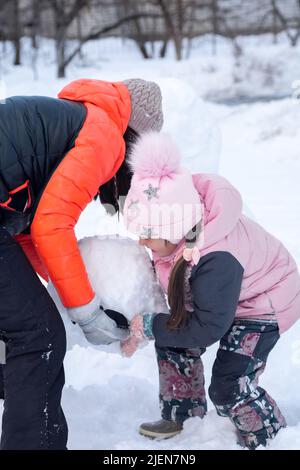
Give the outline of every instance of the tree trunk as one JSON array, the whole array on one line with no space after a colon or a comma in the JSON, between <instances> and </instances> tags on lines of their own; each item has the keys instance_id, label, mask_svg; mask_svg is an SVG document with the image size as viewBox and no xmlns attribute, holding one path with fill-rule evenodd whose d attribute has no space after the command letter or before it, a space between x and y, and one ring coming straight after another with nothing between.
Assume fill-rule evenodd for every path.
<instances>
[{"instance_id":1,"label":"tree trunk","mask_svg":"<svg viewBox=\"0 0 300 470\"><path fill-rule=\"evenodd\" d=\"M212 0L212 22L213 30L212 49L212 53L215 57L217 54L217 36L219 28L218 21L218 0Z\"/></svg>"},{"instance_id":2,"label":"tree trunk","mask_svg":"<svg viewBox=\"0 0 300 470\"><path fill-rule=\"evenodd\" d=\"M193 21L195 17L196 13L195 5L196 7L195 1L191 1L190 4L189 12L189 16L186 20L187 30L187 37L186 35L187 40L187 44L185 56L186 59L189 59L191 55L193 40L194 32L194 28L195 22Z\"/></svg>"},{"instance_id":3,"label":"tree trunk","mask_svg":"<svg viewBox=\"0 0 300 470\"><path fill-rule=\"evenodd\" d=\"M13 0L13 4L14 24L14 36L13 41L15 50L14 63L15 66L21 65L21 30L20 17L19 4L19 0Z\"/></svg>"},{"instance_id":4,"label":"tree trunk","mask_svg":"<svg viewBox=\"0 0 300 470\"><path fill-rule=\"evenodd\" d=\"M299 37L298 33L297 35L293 36L291 36L291 45L292 47L296 47L298 43Z\"/></svg>"},{"instance_id":5,"label":"tree trunk","mask_svg":"<svg viewBox=\"0 0 300 470\"><path fill-rule=\"evenodd\" d=\"M174 43L175 48L176 60L182 60L182 36L180 28L181 23L182 16L181 18L182 13L181 6L182 8L181 0L176 1L176 13L175 18L173 18L167 5L164 0L157 0L157 3L161 10L165 23L168 37L172 39Z\"/></svg>"},{"instance_id":6,"label":"tree trunk","mask_svg":"<svg viewBox=\"0 0 300 470\"><path fill-rule=\"evenodd\" d=\"M168 44L168 39L165 39L163 43L160 50L160 55L159 53L160 58L165 58Z\"/></svg>"},{"instance_id":7,"label":"tree trunk","mask_svg":"<svg viewBox=\"0 0 300 470\"><path fill-rule=\"evenodd\" d=\"M77 34L80 45L81 45L82 41L82 29L81 18L81 14L79 11L77 18ZM79 55L80 59L83 60L83 56L82 49L80 46Z\"/></svg>"},{"instance_id":8,"label":"tree trunk","mask_svg":"<svg viewBox=\"0 0 300 470\"><path fill-rule=\"evenodd\" d=\"M39 0L32 0L31 9L32 7L32 17L31 38L31 43L33 48L37 50L38 46L37 37L40 25L40 9L41 5Z\"/></svg>"},{"instance_id":9,"label":"tree trunk","mask_svg":"<svg viewBox=\"0 0 300 470\"><path fill-rule=\"evenodd\" d=\"M60 78L65 78L65 38L61 35L56 41L57 64L57 77Z\"/></svg>"},{"instance_id":10,"label":"tree trunk","mask_svg":"<svg viewBox=\"0 0 300 470\"><path fill-rule=\"evenodd\" d=\"M278 42L277 33L278 35L277 21L277 17L276 12L274 8L272 8L272 20L273 38L273 44L277 44Z\"/></svg>"},{"instance_id":11,"label":"tree trunk","mask_svg":"<svg viewBox=\"0 0 300 470\"><path fill-rule=\"evenodd\" d=\"M176 34L175 33L174 40L175 50L176 56L176 60L180 61L181 59L182 61L182 37L180 35Z\"/></svg>"},{"instance_id":12,"label":"tree trunk","mask_svg":"<svg viewBox=\"0 0 300 470\"><path fill-rule=\"evenodd\" d=\"M176 59L178 60L182 60L182 54L183 34L184 14L183 3L182 5L182 0L177 0L176 3L176 17L174 27L174 39L176 55Z\"/></svg>"},{"instance_id":13,"label":"tree trunk","mask_svg":"<svg viewBox=\"0 0 300 470\"><path fill-rule=\"evenodd\" d=\"M65 4L65 0L60 0L60 6L54 9L55 17L55 32L56 50L57 72L57 78L65 78L65 68L66 70L65 61L65 39L66 31Z\"/></svg>"},{"instance_id":14,"label":"tree trunk","mask_svg":"<svg viewBox=\"0 0 300 470\"><path fill-rule=\"evenodd\" d=\"M142 54L144 59L148 59L151 57L150 56L147 50L145 40L144 42L141 26L138 19L136 19L134 20L134 24L136 35L136 41L139 48Z\"/></svg>"},{"instance_id":15,"label":"tree trunk","mask_svg":"<svg viewBox=\"0 0 300 470\"><path fill-rule=\"evenodd\" d=\"M14 40L15 53L14 60L14 65L17 66L21 65L21 47L20 40L19 38Z\"/></svg>"},{"instance_id":16,"label":"tree trunk","mask_svg":"<svg viewBox=\"0 0 300 470\"><path fill-rule=\"evenodd\" d=\"M139 49L141 52L144 59L149 59L151 58L147 50L145 43L140 41L136 41Z\"/></svg>"}]
</instances>

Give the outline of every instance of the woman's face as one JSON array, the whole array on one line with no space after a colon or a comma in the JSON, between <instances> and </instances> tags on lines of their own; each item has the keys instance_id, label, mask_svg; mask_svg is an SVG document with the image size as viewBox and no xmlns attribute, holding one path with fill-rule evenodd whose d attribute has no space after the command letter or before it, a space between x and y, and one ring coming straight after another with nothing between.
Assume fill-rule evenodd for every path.
<instances>
[{"instance_id":1,"label":"woman's face","mask_svg":"<svg viewBox=\"0 0 300 470\"><path fill-rule=\"evenodd\" d=\"M163 257L168 256L174 251L177 245L165 240L161 239L152 239L140 238L139 243L141 246L145 246L146 247L155 253L159 256Z\"/></svg>"}]
</instances>

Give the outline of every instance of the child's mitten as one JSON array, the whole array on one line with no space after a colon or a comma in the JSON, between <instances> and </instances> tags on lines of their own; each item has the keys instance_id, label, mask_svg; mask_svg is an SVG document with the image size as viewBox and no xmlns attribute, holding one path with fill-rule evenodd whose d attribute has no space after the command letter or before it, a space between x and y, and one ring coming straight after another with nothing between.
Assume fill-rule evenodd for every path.
<instances>
[{"instance_id":1,"label":"child's mitten","mask_svg":"<svg viewBox=\"0 0 300 470\"><path fill-rule=\"evenodd\" d=\"M143 316L141 315L136 315L132 320L130 326L130 337L121 343L121 347L123 355L127 357L131 357L138 348L140 346L147 343L149 339L153 339L152 326L153 319L155 315L153 314L147 314Z\"/></svg>"}]
</instances>

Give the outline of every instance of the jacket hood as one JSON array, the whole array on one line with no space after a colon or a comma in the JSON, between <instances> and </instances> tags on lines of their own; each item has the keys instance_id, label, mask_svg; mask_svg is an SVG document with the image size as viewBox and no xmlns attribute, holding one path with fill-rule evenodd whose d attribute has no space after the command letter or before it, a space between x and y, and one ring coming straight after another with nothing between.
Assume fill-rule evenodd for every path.
<instances>
[{"instance_id":1,"label":"jacket hood","mask_svg":"<svg viewBox=\"0 0 300 470\"><path fill-rule=\"evenodd\" d=\"M193 176L193 181L203 203L204 207L204 249L208 248L220 241L231 233L239 221L242 214L242 209L243 205L240 193L224 178L220 176L212 174L198 174Z\"/></svg>"},{"instance_id":2,"label":"jacket hood","mask_svg":"<svg viewBox=\"0 0 300 470\"><path fill-rule=\"evenodd\" d=\"M90 103L95 105L105 111L112 121L116 124L120 131L124 134L128 125L131 113L131 102L129 93L125 85L120 82L110 82L92 79L79 79L81 80L76 80L67 85L59 92L58 97L64 99L86 103Z\"/></svg>"}]
</instances>

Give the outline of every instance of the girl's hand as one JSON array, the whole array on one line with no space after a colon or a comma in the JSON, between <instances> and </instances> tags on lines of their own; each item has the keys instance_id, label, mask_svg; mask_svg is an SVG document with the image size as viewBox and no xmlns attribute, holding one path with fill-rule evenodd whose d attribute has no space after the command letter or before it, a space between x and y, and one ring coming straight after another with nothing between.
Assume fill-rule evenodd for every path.
<instances>
[{"instance_id":1,"label":"girl's hand","mask_svg":"<svg viewBox=\"0 0 300 470\"><path fill-rule=\"evenodd\" d=\"M133 355L140 345L145 344L152 338L152 330L149 335L149 326L151 322L152 318L152 314L147 314L144 316L137 314L132 320L130 324L130 334L129 338L122 342L121 345L122 354L127 357L131 357ZM145 331L145 325L147 325L147 331ZM145 323L145 318L147 320Z\"/></svg>"},{"instance_id":2,"label":"girl's hand","mask_svg":"<svg viewBox=\"0 0 300 470\"><path fill-rule=\"evenodd\" d=\"M146 340L143 333L143 317L140 315L136 315L132 320L130 324L130 334L129 338L122 342L121 345L122 354L127 357L131 357L138 348L139 344Z\"/></svg>"}]
</instances>

